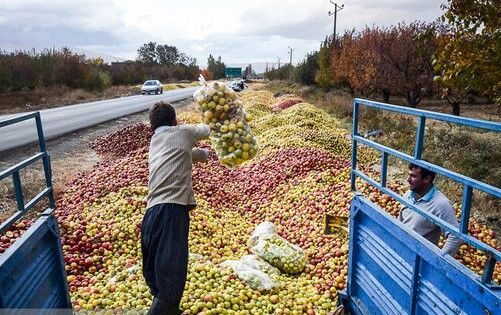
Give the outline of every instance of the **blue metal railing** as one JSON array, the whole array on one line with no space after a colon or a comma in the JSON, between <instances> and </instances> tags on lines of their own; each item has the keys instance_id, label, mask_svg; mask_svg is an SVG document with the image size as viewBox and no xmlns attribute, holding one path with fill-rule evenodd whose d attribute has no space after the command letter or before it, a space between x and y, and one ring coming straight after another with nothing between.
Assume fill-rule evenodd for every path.
<instances>
[{"instance_id":1,"label":"blue metal railing","mask_svg":"<svg viewBox=\"0 0 501 315\"><path fill-rule=\"evenodd\" d=\"M10 176L12 176L17 206L17 212L16 212L6 220L0 224L0 233L2 233L21 217L38 203L43 198L47 196L50 210L55 209L55 202L53 194L50 163L50 157L46 151L44 135L39 111L28 114L0 121L0 128L18 123L30 119L35 119L37 130L39 148L39 152L9 168L0 172L0 181ZM41 159L43 163L46 187L32 199L26 203L25 202L21 184L20 171L24 168Z\"/></svg>"},{"instance_id":2,"label":"blue metal railing","mask_svg":"<svg viewBox=\"0 0 501 315\"><path fill-rule=\"evenodd\" d=\"M496 262L501 260L501 253L496 249L469 235L468 230L473 189L477 189L497 198L501 198L501 189L460 174L421 159L425 133L425 125L427 119L474 127L497 133L501 133L501 123L473 119L392 105L356 98L354 102L352 137L352 159L351 186L352 190L356 190L355 184L357 176L378 189L439 226L443 229L457 236L470 245L486 253L488 257L482 276L482 282L486 283L491 281ZM462 210L459 229L451 225L439 218L431 215L409 202L397 193L387 187L387 168L389 154L405 161L430 170L447 177L463 185ZM358 133L359 106L364 106L417 117L418 121L416 133L416 139L413 156L367 139ZM357 169L357 148L358 142L382 152L380 183Z\"/></svg>"}]
</instances>

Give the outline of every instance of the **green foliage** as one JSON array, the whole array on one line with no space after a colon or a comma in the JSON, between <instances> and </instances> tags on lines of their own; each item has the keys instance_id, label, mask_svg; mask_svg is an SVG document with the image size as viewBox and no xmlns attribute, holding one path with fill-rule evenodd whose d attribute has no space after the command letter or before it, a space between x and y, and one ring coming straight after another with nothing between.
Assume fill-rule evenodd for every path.
<instances>
[{"instance_id":1,"label":"green foliage","mask_svg":"<svg viewBox=\"0 0 501 315\"><path fill-rule=\"evenodd\" d=\"M180 62L180 54L175 46L163 45L159 45L156 47L156 51L157 59L158 63L164 65L173 65L179 62Z\"/></svg>"},{"instance_id":2,"label":"green foliage","mask_svg":"<svg viewBox=\"0 0 501 315\"><path fill-rule=\"evenodd\" d=\"M326 38L324 42L322 43L319 51L317 55L317 60L318 68L315 80L319 86L325 88L329 88L333 86L333 80L331 70L331 60L334 44L331 38Z\"/></svg>"},{"instance_id":3,"label":"green foliage","mask_svg":"<svg viewBox=\"0 0 501 315\"><path fill-rule=\"evenodd\" d=\"M90 91L102 91L112 85L112 78L109 73L94 67L92 67L89 72L85 79L84 88Z\"/></svg>"},{"instance_id":4,"label":"green foliage","mask_svg":"<svg viewBox=\"0 0 501 315\"><path fill-rule=\"evenodd\" d=\"M440 49L435 56L434 67L437 73L436 80L443 88L443 94L448 100L452 100L459 104L469 91L477 91L481 92L501 105L501 28L500 5L499 0L450 0L442 7L446 10L441 19L449 25L448 31L442 38Z\"/></svg>"},{"instance_id":5,"label":"green foliage","mask_svg":"<svg viewBox=\"0 0 501 315\"><path fill-rule=\"evenodd\" d=\"M317 60L318 52L314 52L307 55L305 59L296 67L294 74L294 79L295 81L305 85L311 85L315 84L315 76L317 72L318 68Z\"/></svg>"},{"instance_id":6,"label":"green foliage","mask_svg":"<svg viewBox=\"0 0 501 315\"><path fill-rule=\"evenodd\" d=\"M171 66L176 65L184 65L188 67L196 63L196 59L192 58L181 52L174 46L165 45L158 44L155 42L150 42L142 45L138 50L138 54L137 61L141 62L148 65L167 65Z\"/></svg>"},{"instance_id":7,"label":"green foliage","mask_svg":"<svg viewBox=\"0 0 501 315\"><path fill-rule=\"evenodd\" d=\"M142 73L141 78L146 79L157 78L161 80L169 79L174 80L183 80L185 79L192 80L196 79L200 71L196 63L196 59L192 58L181 52L174 46L157 44L156 42L150 42L142 45L138 50L138 54L137 61L146 66L141 73Z\"/></svg>"},{"instance_id":8,"label":"green foliage","mask_svg":"<svg viewBox=\"0 0 501 315\"><path fill-rule=\"evenodd\" d=\"M211 75L212 78L216 80L220 79L225 77L225 71L226 67L225 65L221 60L221 56L218 57L217 62L212 55L209 55L208 60L208 70Z\"/></svg>"},{"instance_id":9,"label":"green foliage","mask_svg":"<svg viewBox=\"0 0 501 315\"><path fill-rule=\"evenodd\" d=\"M158 63L157 50L157 43L155 42L150 42L142 45L138 50L138 55L137 60L143 63L148 64L153 64Z\"/></svg>"},{"instance_id":10,"label":"green foliage","mask_svg":"<svg viewBox=\"0 0 501 315\"><path fill-rule=\"evenodd\" d=\"M269 70L265 72L265 77L270 80L283 80L281 81L289 80L291 73L291 67L292 69L293 74L295 70L295 67L290 65L291 64L286 64L276 69L273 67Z\"/></svg>"}]
</instances>

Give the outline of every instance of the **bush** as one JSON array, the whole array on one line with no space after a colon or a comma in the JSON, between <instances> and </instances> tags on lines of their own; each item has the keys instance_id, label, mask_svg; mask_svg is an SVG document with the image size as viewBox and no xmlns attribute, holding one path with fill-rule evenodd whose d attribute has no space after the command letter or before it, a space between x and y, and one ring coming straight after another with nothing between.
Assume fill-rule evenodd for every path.
<instances>
[{"instance_id":1,"label":"bush","mask_svg":"<svg viewBox=\"0 0 501 315\"><path fill-rule=\"evenodd\" d=\"M75 54L66 48L60 49L45 50L41 52L31 51L17 51L9 53L0 50L0 93L33 90L38 87L45 88L66 86L76 89L84 88L89 91L100 91L113 84L139 84L148 79L154 78L163 81L177 81L182 79L192 81L198 77L199 69L193 59L190 63L179 63L166 65L162 64L147 64L136 61L118 62L107 65L99 59L88 60L84 55Z\"/></svg>"},{"instance_id":2,"label":"bush","mask_svg":"<svg viewBox=\"0 0 501 315\"><path fill-rule=\"evenodd\" d=\"M314 52L307 55L305 59L297 66L294 72L294 79L295 81L305 85L315 85L315 76L318 69L317 59L318 53Z\"/></svg>"},{"instance_id":3,"label":"bush","mask_svg":"<svg viewBox=\"0 0 501 315\"><path fill-rule=\"evenodd\" d=\"M93 91L102 91L108 87L112 85L112 79L109 73L106 72L96 68L91 68L87 76L86 75L85 83L84 85L86 90Z\"/></svg>"}]
</instances>

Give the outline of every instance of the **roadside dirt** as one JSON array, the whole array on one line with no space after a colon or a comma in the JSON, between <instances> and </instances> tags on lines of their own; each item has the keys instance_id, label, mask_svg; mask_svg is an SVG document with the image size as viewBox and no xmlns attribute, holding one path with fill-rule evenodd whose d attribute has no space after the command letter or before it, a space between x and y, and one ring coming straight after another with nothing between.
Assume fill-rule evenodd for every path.
<instances>
[{"instance_id":1,"label":"roadside dirt","mask_svg":"<svg viewBox=\"0 0 501 315\"><path fill-rule=\"evenodd\" d=\"M487 104L461 104L461 116L466 117L485 120L492 121L501 121L501 107L492 103ZM421 109L443 113L447 114L451 114L451 108L448 104L443 101L439 102L424 102L422 105L418 106L420 110Z\"/></svg>"},{"instance_id":2,"label":"roadside dirt","mask_svg":"<svg viewBox=\"0 0 501 315\"><path fill-rule=\"evenodd\" d=\"M50 154L52 171L52 181L56 199L60 192L64 190L68 181L75 177L81 172L91 168L95 164L103 160L103 158L90 148L90 143L99 137L110 133L120 129L130 124L141 122L148 122L147 111L102 123L92 127L72 133L50 141L46 143L48 153ZM23 193L25 197L25 201L28 201L44 188L44 175L42 163L37 163L20 174L23 185ZM0 181L0 223L4 220L17 209L14 194L12 187L12 180L10 177ZM2 153L0 161L0 169L3 170L38 152L38 147L34 144ZM192 102L191 98L185 100L173 103L179 112L185 110Z\"/></svg>"},{"instance_id":3,"label":"roadside dirt","mask_svg":"<svg viewBox=\"0 0 501 315\"><path fill-rule=\"evenodd\" d=\"M101 92L91 92L81 89L73 89L64 87L57 87L41 89L36 89L33 91L25 91L0 94L0 115L19 113L29 111L33 111L85 102L89 102L115 98L129 96L139 94L141 88L134 86L113 86Z\"/></svg>"}]
</instances>

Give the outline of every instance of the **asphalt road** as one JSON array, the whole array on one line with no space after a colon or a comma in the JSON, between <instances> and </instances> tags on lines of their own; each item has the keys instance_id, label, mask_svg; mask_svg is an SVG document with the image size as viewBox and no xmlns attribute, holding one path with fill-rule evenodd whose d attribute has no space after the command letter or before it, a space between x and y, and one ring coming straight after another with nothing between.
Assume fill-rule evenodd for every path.
<instances>
[{"instance_id":1,"label":"asphalt road","mask_svg":"<svg viewBox=\"0 0 501 315\"><path fill-rule=\"evenodd\" d=\"M147 110L156 102L161 100L173 102L192 97L193 93L198 87L188 88L166 91L162 94L158 95L139 95L108 100L73 105L48 109L40 111L44 131L45 139L49 140L74 131L92 126L109 120ZM0 129L0 152L36 142L38 138L34 119L1 128ZM20 114L0 116L0 121L22 115Z\"/></svg>"}]
</instances>

